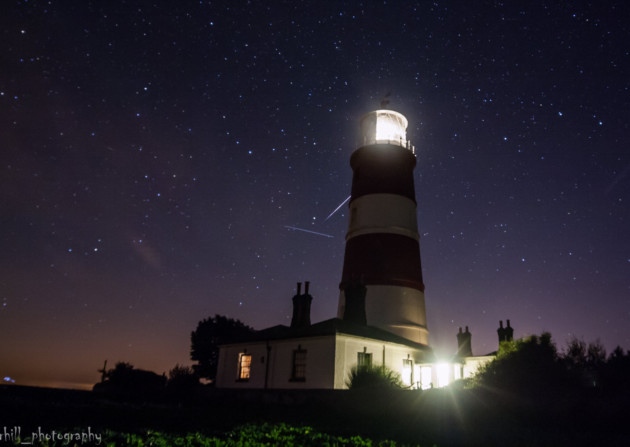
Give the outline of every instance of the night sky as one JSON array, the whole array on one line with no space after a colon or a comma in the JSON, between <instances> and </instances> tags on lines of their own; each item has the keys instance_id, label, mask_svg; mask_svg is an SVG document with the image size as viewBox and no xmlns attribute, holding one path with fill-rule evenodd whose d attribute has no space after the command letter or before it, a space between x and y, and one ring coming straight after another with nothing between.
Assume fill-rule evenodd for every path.
<instances>
[{"instance_id":1,"label":"night sky","mask_svg":"<svg viewBox=\"0 0 630 447\"><path fill-rule=\"evenodd\" d=\"M190 333L203 318L222 313L259 329L289 322L297 281L311 281L313 323L336 316L348 216L346 204L332 213L351 194L350 154L357 148L359 119L391 91L389 107L406 115L418 160L415 177L430 343L442 356L455 353L457 327L469 325L475 355L496 351L498 321L510 319L517 337L549 331L561 349L572 335L589 342L599 339L609 352L617 345L630 350L630 7L628 2L488 1L318 1L85 1L14 1L4 6L0 21L0 373L22 384L77 387L98 382L103 361L124 361L162 374L176 365L190 365Z\"/></svg>"}]
</instances>

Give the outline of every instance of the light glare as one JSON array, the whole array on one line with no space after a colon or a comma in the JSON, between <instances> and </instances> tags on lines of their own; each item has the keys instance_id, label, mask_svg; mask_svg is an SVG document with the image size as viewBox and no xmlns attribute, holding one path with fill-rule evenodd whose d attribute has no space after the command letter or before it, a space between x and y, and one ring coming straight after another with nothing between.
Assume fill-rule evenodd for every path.
<instances>
[{"instance_id":1,"label":"light glare","mask_svg":"<svg viewBox=\"0 0 630 447\"><path fill-rule=\"evenodd\" d=\"M451 377L450 376L450 365L447 363L441 363L436 366L437 373L438 387L442 388L448 386L450 382Z\"/></svg>"},{"instance_id":2,"label":"light glare","mask_svg":"<svg viewBox=\"0 0 630 447\"><path fill-rule=\"evenodd\" d=\"M389 141L398 142L403 146L406 144L406 135L407 119L402 115L392 111L377 111L376 118L376 141Z\"/></svg>"},{"instance_id":3,"label":"light glare","mask_svg":"<svg viewBox=\"0 0 630 447\"><path fill-rule=\"evenodd\" d=\"M409 388L412 384L412 370L411 366L404 365L402 369L401 375L401 379L404 384Z\"/></svg>"},{"instance_id":4,"label":"light glare","mask_svg":"<svg viewBox=\"0 0 630 447\"><path fill-rule=\"evenodd\" d=\"M431 388L432 384L432 368L429 366L423 366L421 369L421 388L424 390Z\"/></svg>"}]
</instances>

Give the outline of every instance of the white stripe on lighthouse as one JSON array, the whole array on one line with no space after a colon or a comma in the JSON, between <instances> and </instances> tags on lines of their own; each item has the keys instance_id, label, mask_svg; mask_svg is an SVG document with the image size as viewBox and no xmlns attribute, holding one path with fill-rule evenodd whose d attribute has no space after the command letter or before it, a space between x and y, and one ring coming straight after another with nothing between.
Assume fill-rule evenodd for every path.
<instances>
[{"instance_id":1,"label":"white stripe on lighthouse","mask_svg":"<svg viewBox=\"0 0 630 447\"><path fill-rule=\"evenodd\" d=\"M346 240L363 234L386 233L403 235L418 241L419 237L417 230L416 205L414 201L406 197L394 194L368 194L353 200L350 205L350 219L349 228L346 236Z\"/></svg>"}]
</instances>

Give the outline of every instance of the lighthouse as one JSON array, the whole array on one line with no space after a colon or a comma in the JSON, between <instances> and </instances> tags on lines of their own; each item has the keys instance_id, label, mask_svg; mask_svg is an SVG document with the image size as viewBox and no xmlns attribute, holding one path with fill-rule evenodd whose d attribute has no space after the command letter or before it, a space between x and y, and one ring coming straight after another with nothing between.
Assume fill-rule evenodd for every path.
<instances>
[{"instance_id":1,"label":"lighthouse","mask_svg":"<svg viewBox=\"0 0 630 447\"><path fill-rule=\"evenodd\" d=\"M406 135L408 120L401 114L392 110L380 109L368 113L360 119L360 146L351 154L350 163L353 173L351 196L349 204L349 224L346 236L345 251L338 308L338 317L348 319L349 309L356 307L346 298L355 295L358 287L362 291L361 304L365 306L365 320L368 325L378 327L417 343L428 345L428 337L417 218L417 205L415 195L413 172L416 164L415 150Z\"/></svg>"}]
</instances>

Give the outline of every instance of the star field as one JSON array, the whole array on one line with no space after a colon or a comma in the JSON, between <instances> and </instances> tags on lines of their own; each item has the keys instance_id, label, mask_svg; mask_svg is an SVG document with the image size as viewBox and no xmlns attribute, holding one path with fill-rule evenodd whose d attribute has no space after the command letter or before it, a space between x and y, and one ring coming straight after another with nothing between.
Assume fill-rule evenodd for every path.
<instances>
[{"instance_id":1,"label":"star field","mask_svg":"<svg viewBox=\"0 0 630 447\"><path fill-rule=\"evenodd\" d=\"M454 354L458 326L470 326L474 354L496 351L498 320L511 319L517 337L549 330L560 347L572 336L630 349L630 153L628 146L630 115L630 8L624 1L584 2L377 2L227 1L51 2L13 1L1 17L0 76L0 374L23 384L82 386L96 382L103 360L122 361L160 373L189 361L190 333L201 319L219 313L259 328L290 322L292 298L297 281L311 281L313 322L335 317L347 222L347 205L332 213L350 195L350 155L356 147L359 116L378 107L382 96L391 91L390 107L409 118L408 136L417 149L416 191L428 320L432 346L442 355Z\"/></svg>"}]
</instances>

